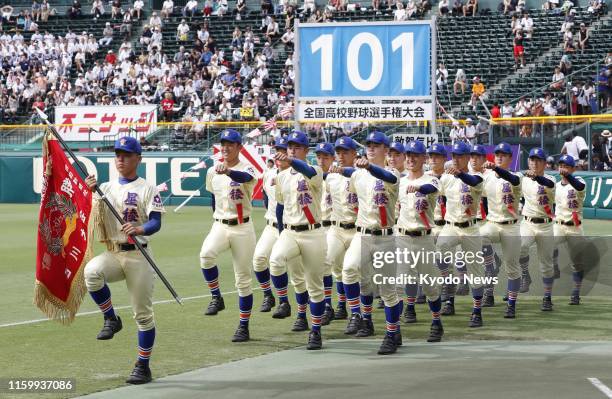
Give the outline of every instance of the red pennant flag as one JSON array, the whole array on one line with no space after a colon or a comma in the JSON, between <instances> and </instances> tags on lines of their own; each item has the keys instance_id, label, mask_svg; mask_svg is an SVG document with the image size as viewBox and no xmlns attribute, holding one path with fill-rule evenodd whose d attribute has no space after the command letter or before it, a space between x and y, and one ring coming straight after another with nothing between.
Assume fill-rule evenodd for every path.
<instances>
[{"instance_id":1,"label":"red pennant flag","mask_svg":"<svg viewBox=\"0 0 612 399\"><path fill-rule=\"evenodd\" d=\"M92 193L67 159L58 141L45 139L43 146L43 184L39 217L37 245L36 275L34 303L50 318L65 324L72 322L86 292L83 269L91 254L90 248L88 226L92 204Z\"/></svg>"}]
</instances>

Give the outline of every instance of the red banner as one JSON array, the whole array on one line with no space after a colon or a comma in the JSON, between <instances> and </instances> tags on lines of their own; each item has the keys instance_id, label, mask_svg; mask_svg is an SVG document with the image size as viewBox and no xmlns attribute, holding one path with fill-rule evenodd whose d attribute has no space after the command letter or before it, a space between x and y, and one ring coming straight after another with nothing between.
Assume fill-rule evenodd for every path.
<instances>
[{"instance_id":1,"label":"red banner","mask_svg":"<svg viewBox=\"0 0 612 399\"><path fill-rule=\"evenodd\" d=\"M92 194L68 160L59 142L51 139L43 142L43 184L39 217L37 249L35 295L34 302L48 317L67 324L73 320L86 291L83 273L83 268L90 255L88 240L88 225L91 209Z\"/></svg>"}]
</instances>

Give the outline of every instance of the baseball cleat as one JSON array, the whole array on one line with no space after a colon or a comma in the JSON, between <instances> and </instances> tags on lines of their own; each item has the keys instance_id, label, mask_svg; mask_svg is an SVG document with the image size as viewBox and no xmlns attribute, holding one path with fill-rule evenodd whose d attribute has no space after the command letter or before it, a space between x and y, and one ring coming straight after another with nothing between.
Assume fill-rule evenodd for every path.
<instances>
[{"instance_id":1,"label":"baseball cleat","mask_svg":"<svg viewBox=\"0 0 612 399\"><path fill-rule=\"evenodd\" d=\"M482 327L483 325L482 315L478 313L472 313L468 326L471 328L473 328Z\"/></svg>"},{"instance_id":2,"label":"baseball cleat","mask_svg":"<svg viewBox=\"0 0 612 399\"><path fill-rule=\"evenodd\" d=\"M308 339L307 350L318 350L322 349L322 339L320 331L316 331L312 330L314 331L310 331Z\"/></svg>"},{"instance_id":3,"label":"baseball cleat","mask_svg":"<svg viewBox=\"0 0 612 399\"><path fill-rule=\"evenodd\" d=\"M321 324L324 326L329 325L331 321L335 319L335 314L334 310L331 306L327 306L323 315Z\"/></svg>"},{"instance_id":4,"label":"baseball cleat","mask_svg":"<svg viewBox=\"0 0 612 399\"><path fill-rule=\"evenodd\" d=\"M551 297L547 297L545 296L542 301L541 311L551 311L553 310L553 306Z\"/></svg>"},{"instance_id":5,"label":"baseball cleat","mask_svg":"<svg viewBox=\"0 0 612 399\"><path fill-rule=\"evenodd\" d=\"M426 302L426 296L424 295L420 295L422 296L417 296L415 303L418 304L425 304Z\"/></svg>"},{"instance_id":6,"label":"baseball cleat","mask_svg":"<svg viewBox=\"0 0 612 399\"><path fill-rule=\"evenodd\" d=\"M506 295L501 299L505 302L508 302L508 296Z\"/></svg>"},{"instance_id":7,"label":"baseball cleat","mask_svg":"<svg viewBox=\"0 0 612 399\"><path fill-rule=\"evenodd\" d=\"M335 315L334 319L337 320L344 320L348 318L348 314L346 309L346 305L342 306L343 305L338 305L335 311Z\"/></svg>"},{"instance_id":8,"label":"baseball cleat","mask_svg":"<svg viewBox=\"0 0 612 399\"><path fill-rule=\"evenodd\" d=\"M355 335L359 329L359 327L361 323L362 318L361 314L357 313L353 313L346 328L344 332L344 334L349 335Z\"/></svg>"},{"instance_id":9,"label":"baseball cleat","mask_svg":"<svg viewBox=\"0 0 612 399\"><path fill-rule=\"evenodd\" d=\"M495 306L494 297L493 295L487 295L483 297L482 304L481 306L484 307L493 307Z\"/></svg>"},{"instance_id":10,"label":"baseball cleat","mask_svg":"<svg viewBox=\"0 0 612 399\"><path fill-rule=\"evenodd\" d=\"M530 285L532 282L532 280L528 270L527 271L523 271L520 288L519 291L521 293L525 293L529 292Z\"/></svg>"},{"instance_id":11,"label":"baseball cleat","mask_svg":"<svg viewBox=\"0 0 612 399\"><path fill-rule=\"evenodd\" d=\"M504 315L503 317L507 319L513 319L517 316L515 315L516 311L515 306L512 306L508 305L504 313Z\"/></svg>"},{"instance_id":12,"label":"baseball cleat","mask_svg":"<svg viewBox=\"0 0 612 399\"><path fill-rule=\"evenodd\" d=\"M384 309L385 307L384 301L381 297L378 301L378 303L377 308L380 309Z\"/></svg>"},{"instance_id":13,"label":"baseball cleat","mask_svg":"<svg viewBox=\"0 0 612 399\"><path fill-rule=\"evenodd\" d=\"M250 336L248 326L239 325L234 334L232 338L232 342L245 342L250 340Z\"/></svg>"},{"instance_id":14,"label":"baseball cleat","mask_svg":"<svg viewBox=\"0 0 612 399\"><path fill-rule=\"evenodd\" d=\"M455 314L455 309L454 304L450 303L451 302L446 302L441 312L441 315L446 316L456 315Z\"/></svg>"},{"instance_id":15,"label":"baseball cleat","mask_svg":"<svg viewBox=\"0 0 612 399\"><path fill-rule=\"evenodd\" d=\"M211 301L208 306L206 312L205 310L205 315L215 315L220 311L224 310L225 308L224 301L223 297L219 296L213 296Z\"/></svg>"},{"instance_id":16,"label":"baseball cleat","mask_svg":"<svg viewBox=\"0 0 612 399\"><path fill-rule=\"evenodd\" d=\"M273 295L269 294L270 295L264 295L264 298L262 304L260 308L260 312L270 312L275 305L275 298Z\"/></svg>"},{"instance_id":17,"label":"baseball cleat","mask_svg":"<svg viewBox=\"0 0 612 399\"><path fill-rule=\"evenodd\" d=\"M430 332L428 338L427 337L427 342L440 342L444 333L443 325L439 324L432 324L430 328Z\"/></svg>"},{"instance_id":18,"label":"baseball cleat","mask_svg":"<svg viewBox=\"0 0 612 399\"><path fill-rule=\"evenodd\" d=\"M126 383L138 385L147 383L152 381L152 377L151 372L149 366L139 361L136 364L129 377L127 378Z\"/></svg>"},{"instance_id":19,"label":"baseball cleat","mask_svg":"<svg viewBox=\"0 0 612 399\"><path fill-rule=\"evenodd\" d=\"M407 306L404 312L403 319L404 323L410 324L412 323L416 323L417 321L416 313L414 309L414 307Z\"/></svg>"},{"instance_id":20,"label":"baseball cleat","mask_svg":"<svg viewBox=\"0 0 612 399\"><path fill-rule=\"evenodd\" d=\"M580 296L571 296L570 298L569 305L580 305Z\"/></svg>"},{"instance_id":21,"label":"baseball cleat","mask_svg":"<svg viewBox=\"0 0 612 399\"><path fill-rule=\"evenodd\" d=\"M387 355L395 353L397 351L397 347L396 343L395 338L386 334L381 345L378 351L379 356L380 355Z\"/></svg>"},{"instance_id":22,"label":"baseball cleat","mask_svg":"<svg viewBox=\"0 0 612 399\"><path fill-rule=\"evenodd\" d=\"M278 319L283 319L287 317L291 316L291 307L289 303L288 302L284 302L279 304L279 305L275 311L272 315L273 318Z\"/></svg>"},{"instance_id":23,"label":"baseball cleat","mask_svg":"<svg viewBox=\"0 0 612 399\"><path fill-rule=\"evenodd\" d=\"M103 327L96 337L99 340L108 340L113 338L115 334L122 330L122 322L119 316L114 317L116 318L105 318Z\"/></svg>"},{"instance_id":24,"label":"baseball cleat","mask_svg":"<svg viewBox=\"0 0 612 399\"><path fill-rule=\"evenodd\" d=\"M294 323L291 331L295 332L299 332L308 330L308 323L306 319L301 317L298 317L295 321Z\"/></svg>"},{"instance_id":25,"label":"baseball cleat","mask_svg":"<svg viewBox=\"0 0 612 399\"><path fill-rule=\"evenodd\" d=\"M370 319L363 318L361 321L359 328L356 334L354 335L357 337L367 337L372 336L375 334L374 330L374 326L372 320Z\"/></svg>"}]
</instances>

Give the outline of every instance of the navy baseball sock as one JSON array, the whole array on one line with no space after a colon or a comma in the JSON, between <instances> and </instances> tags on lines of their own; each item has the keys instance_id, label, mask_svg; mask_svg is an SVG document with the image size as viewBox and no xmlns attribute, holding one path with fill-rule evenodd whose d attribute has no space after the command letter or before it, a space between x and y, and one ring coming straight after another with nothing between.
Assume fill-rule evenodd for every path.
<instances>
[{"instance_id":1,"label":"navy baseball sock","mask_svg":"<svg viewBox=\"0 0 612 399\"><path fill-rule=\"evenodd\" d=\"M321 327L321 321L324 310L326 305L324 300L319 302L310 302L311 321L312 327L312 331L320 331Z\"/></svg>"},{"instance_id":2,"label":"navy baseball sock","mask_svg":"<svg viewBox=\"0 0 612 399\"><path fill-rule=\"evenodd\" d=\"M273 284L276 290L279 301L279 303L288 303L287 289L288 281L288 275L286 272L278 276L271 275L271 279Z\"/></svg>"},{"instance_id":3,"label":"navy baseball sock","mask_svg":"<svg viewBox=\"0 0 612 399\"><path fill-rule=\"evenodd\" d=\"M266 295L272 295L270 276L269 268L267 268L262 271L255 271L255 274L261 289L265 296Z\"/></svg>"},{"instance_id":4,"label":"navy baseball sock","mask_svg":"<svg viewBox=\"0 0 612 399\"><path fill-rule=\"evenodd\" d=\"M402 314L404 305L403 300L399 300L398 304L394 307L396 314L396 319L395 317L397 327L396 332L399 333L400 331L401 321L400 323L400 318Z\"/></svg>"},{"instance_id":5,"label":"navy baseball sock","mask_svg":"<svg viewBox=\"0 0 612 399\"><path fill-rule=\"evenodd\" d=\"M392 307L385 306L384 311L385 309L386 328L386 332L387 336L393 337L397 331L397 323L396 316L397 310L396 305Z\"/></svg>"},{"instance_id":6,"label":"navy baseball sock","mask_svg":"<svg viewBox=\"0 0 612 399\"><path fill-rule=\"evenodd\" d=\"M111 298L111 293L109 287L105 284L100 290L91 292L89 293L94 301L99 307L103 314L105 318L115 318L116 316L112 305Z\"/></svg>"},{"instance_id":7,"label":"navy baseball sock","mask_svg":"<svg viewBox=\"0 0 612 399\"><path fill-rule=\"evenodd\" d=\"M219 288L218 277L219 276L217 265L207 269L202 267L202 271L205 279L206 280L212 296L217 297L221 297L221 292Z\"/></svg>"},{"instance_id":8,"label":"navy baseball sock","mask_svg":"<svg viewBox=\"0 0 612 399\"><path fill-rule=\"evenodd\" d=\"M481 312L481 305L484 289L484 287L481 287L477 288L473 288L472 290L473 302L473 311L472 313L476 314L480 314Z\"/></svg>"},{"instance_id":9,"label":"navy baseball sock","mask_svg":"<svg viewBox=\"0 0 612 399\"><path fill-rule=\"evenodd\" d=\"M336 281L336 288L338 300L338 303L339 307L345 307L346 305L346 298L344 285L342 281Z\"/></svg>"},{"instance_id":10,"label":"navy baseball sock","mask_svg":"<svg viewBox=\"0 0 612 399\"><path fill-rule=\"evenodd\" d=\"M507 285L508 297L508 305L514 307L516 303L516 301L520 287L521 282L521 278L520 277L516 279L508 279Z\"/></svg>"},{"instance_id":11,"label":"navy baseball sock","mask_svg":"<svg viewBox=\"0 0 612 399\"><path fill-rule=\"evenodd\" d=\"M578 271L580 272L574 272L572 273L572 277L574 284L574 286L572 290L571 296L580 296L580 292L583 278L584 276L584 272L582 271Z\"/></svg>"},{"instance_id":12,"label":"navy baseball sock","mask_svg":"<svg viewBox=\"0 0 612 399\"><path fill-rule=\"evenodd\" d=\"M325 297L324 301L326 307L331 307L332 305L332 296L333 280L332 275L326 275L323 277L324 293Z\"/></svg>"},{"instance_id":13,"label":"navy baseball sock","mask_svg":"<svg viewBox=\"0 0 612 399\"><path fill-rule=\"evenodd\" d=\"M248 327L250 317L253 303L253 295L251 294L247 296L240 296L239 299L240 321L240 325Z\"/></svg>"},{"instance_id":14,"label":"navy baseball sock","mask_svg":"<svg viewBox=\"0 0 612 399\"><path fill-rule=\"evenodd\" d=\"M432 325L441 325L440 312L441 308L441 304L442 302L440 297L438 297L435 301L429 300L428 299L428 304L431 312L432 314Z\"/></svg>"},{"instance_id":15,"label":"navy baseball sock","mask_svg":"<svg viewBox=\"0 0 612 399\"><path fill-rule=\"evenodd\" d=\"M374 296L372 295L361 295L361 302L363 305L363 318L365 319L369 319L371 320L372 309L372 305L374 300Z\"/></svg>"},{"instance_id":16,"label":"navy baseball sock","mask_svg":"<svg viewBox=\"0 0 612 399\"><path fill-rule=\"evenodd\" d=\"M138 331L138 361L148 366L151 354L155 339L155 328L145 331Z\"/></svg>"},{"instance_id":17,"label":"navy baseball sock","mask_svg":"<svg viewBox=\"0 0 612 399\"><path fill-rule=\"evenodd\" d=\"M302 293L297 293L295 294L297 305L298 303L298 312L297 317L300 318L306 318L306 310L308 303L309 296L307 291L306 291Z\"/></svg>"},{"instance_id":18,"label":"navy baseball sock","mask_svg":"<svg viewBox=\"0 0 612 399\"><path fill-rule=\"evenodd\" d=\"M346 284L345 282L344 287L346 293L346 297L352 314L361 314L360 288L360 284L358 283Z\"/></svg>"},{"instance_id":19,"label":"navy baseball sock","mask_svg":"<svg viewBox=\"0 0 612 399\"><path fill-rule=\"evenodd\" d=\"M542 278L544 290L544 296L550 298L552 294L552 290L554 281L553 277L546 278L548 277L544 277Z\"/></svg>"}]
</instances>

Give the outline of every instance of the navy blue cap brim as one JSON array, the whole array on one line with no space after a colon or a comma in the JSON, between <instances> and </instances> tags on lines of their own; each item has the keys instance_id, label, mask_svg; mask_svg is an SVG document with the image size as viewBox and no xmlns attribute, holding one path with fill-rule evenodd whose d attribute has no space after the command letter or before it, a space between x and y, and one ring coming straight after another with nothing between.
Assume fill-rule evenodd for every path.
<instances>
[{"instance_id":1,"label":"navy blue cap brim","mask_svg":"<svg viewBox=\"0 0 612 399\"><path fill-rule=\"evenodd\" d=\"M330 152L326 150L322 150L320 149L315 151L315 154L322 153L333 156L336 154Z\"/></svg>"},{"instance_id":2,"label":"navy blue cap brim","mask_svg":"<svg viewBox=\"0 0 612 399\"><path fill-rule=\"evenodd\" d=\"M347 145L343 145L339 144L341 145L336 145L335 148L336 150L340 149L351 150L356 150L356 148Z\"/></svg>"},{"instance_id":3,"label":"navy blue cap brim","mask_svg":"<svg viewBox=\"0 0 612 399\"><path fill-rule=\"evenodd\" d=\"M404 154L409 154L422 155L426 155L426 152L421 152L408 150L404 152L406 153Z\"/></svg>"},{"instance_id":4,"label":"navy blue cap brim","mask_svg":"<svg viewBox=\"0 0 612 399\"><path fill-rule=\"evenodd\" d=\"M545 157L541 157L537 155L532 155L528 157L531 158L540 159L545 161L546 159Z\"/></svg>"},{"instance_id":5,"label":"navy blue cap brim","mask_svg":"<svg viewBox=\"0 0 612 399\"><path fill-rule=\"evenodd\" d=\"M288 139L287 144L294 143L292 144L297 144L303 146L308 147L308 144L305 144L297 140Z\"/></svg>"},{"instance_id":6,"label":"navy blue cap brim","mask_svg":"<svg viewBox=\"0 0 612 399\"><path fill-rule=\"evenodd\" d=\"M494 151L495 154L500 153L511 155L512 155L512 151L507 151L500 149L498 149Z\"/></svg>"},{"instance_id":7,"label":"navy blue cap brim","mask_svg":"<svg viewBox=\"0 0 612 399\"><path fill-rule=\"evenodd\" d=\"M130 153L141 154L141 152L139 152L136 150L130 148L120 147L115 147L114 151L117 152L123 152Z\"/></svg>"},{"instance_id":8,"label":"navy blue cap brim","mask_svg":"<svg viewBox=\"0 0 612 399\"><path fill-rule=\"evenodd\" d=\"M235 140L227 138L223 138L220 141L221 143L226 142L237 143L242 144L242 141L240 140Z\"/></svg>"}]
</instances>

